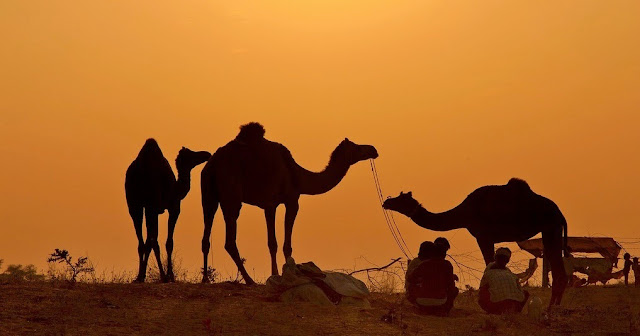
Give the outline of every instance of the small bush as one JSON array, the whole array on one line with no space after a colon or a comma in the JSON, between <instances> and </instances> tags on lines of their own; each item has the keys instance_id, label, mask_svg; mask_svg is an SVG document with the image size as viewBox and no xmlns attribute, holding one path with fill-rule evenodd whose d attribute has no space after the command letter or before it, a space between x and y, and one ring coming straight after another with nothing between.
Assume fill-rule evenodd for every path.
<instances>
[{"instance_id":1,"label":"small bush","mask_svg":"<svg viewBox=\"0 0 640 336\"><path fill-rule=\"evenodd\" d=\"M79 257L75 263L71 262L73 258L67 250L55 249L55 252L51 254L47 261L50 263L61 263L66 265L66 279L73 283L77 281L78 276L82 274L93 274L95 270L87 257ZM60 274L55 273L55 267L50 267L49 274L53 280L60 278Z\"/></svg>"},{"instance_id":2,"label":"small bush","mask_svg":"<svg viewBox=\"0 0 640 336\"><path fill-rule=\"evenodd\" d=\"M40 281L44 280L44 274L38 274L37 270L35 266L31 264L25 266L17 264L10 264L4 272L0 276L0 282L7 283L7 282L11 283L27 281ZM0 268L2 263L2 260L0 260Z\"/></svg>"},{"instance_id":3,"label":"small bush","mask_svg":"<svg viewBox=\"0 0 640 336\"><path fill-rule=\"evenodd\" d=\"M216 269L208 265L206 273L206 277L210 283L214 283L219 281L220 276ZM201 275L203 272L203 268L201 268Z\"/></svg>"}]
</instances>

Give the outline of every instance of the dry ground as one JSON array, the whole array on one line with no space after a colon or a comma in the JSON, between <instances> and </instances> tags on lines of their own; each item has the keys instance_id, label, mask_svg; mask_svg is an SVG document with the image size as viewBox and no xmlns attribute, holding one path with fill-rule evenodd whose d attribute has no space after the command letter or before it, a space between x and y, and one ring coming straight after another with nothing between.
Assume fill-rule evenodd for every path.
<instances>
[{"instance_id":1,"label":"dry ground","mask_svg":"<svg viewBox=\"0 0 640 336\"><path fill-rule=\"evenodd\" d=\"M475 293L467 292L460 295L450 317L445 318L420 315L402 300L401 294L373 294L371 298L372 308L367 310L350 307L322 307L309 304L295 304L276 302L263 286L248 287L230 283L207 285L179 283L173 284L90 284L80 283L72 286L62 283L42 282L0 285L0 335L92 335L180 335L184 334L205 335L468 335L498 334L519 335L573 334L578 335L603 334L640 335L640 288L610 287L591 287L568 290L562 307L554 309L544 322L533 322L525 314L506 316L489 316L482 312L475 302L477 298ZM531 292L548 302L549 290L532 287Z\"/></svg>"}]
</instances>

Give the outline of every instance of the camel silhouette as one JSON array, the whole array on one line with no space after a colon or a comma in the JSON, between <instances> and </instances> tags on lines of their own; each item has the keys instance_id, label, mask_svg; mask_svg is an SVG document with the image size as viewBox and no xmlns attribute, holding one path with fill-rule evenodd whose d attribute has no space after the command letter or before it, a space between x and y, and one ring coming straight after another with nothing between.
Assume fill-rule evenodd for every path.
<instances>
[{"instance_id":1,"label":"camel silhouette","mask_svg":"<svg viewBox=\"0 0 640 336\"><path fill-rule=\"evenodd\" d=\"M130 215L133 221L138 241L139 269L135 282L145 282L147 262L152 249L155 254L161 279L163 282L175 280L172 266L173 234L180 211L181 200L185 198L190 189L190 172L196 166L207 161L212 155L208 152L195 152L183 146L176 159L176 166L178 173L177 181L169 163L165 158L155 139L148 139L143 146L138 155L128 168L126 173L125 184L126 199ZM166 245L167 255L167 271L166 276L163 270L158 242L158 215L164 213L165 209L169 210L168 233ZM146 219L147 239L145 244L142 233L143 211Z\"/></svg>"},{"instance_id":2,"label":"camel silhouette","mask_svg":"<svg viewBox=\"0 0 640 336\"><path fill-rule=\"evenodd\" d=\"M564 249L566 255L567 224L563 215L554 202L532 191L527 183L521 179L513 178L505 185L494 185L481 187L472 192L462 203L450 210L440 213L432 213L423 208L420 203L413 198L411 192L403 193L396 197L387 199L383 204L384 208L404 214L421 227L436 231L446 231L465 227L476 239L484 258L486 264L492 262L494 257L494 244L501 242L514 242L526 240L542 232L544 252L550 263L553 277L552 296L549 306L560 303L567 281L567 276L564 269L562 255Z\"/></svg>"},{"instance_id":3,"label":"camel silhouette","mask_svg":"<svg viewBox=\"0 0 640 336\"><path fill-rule=\"evenodd\" d=\"M322 172L311 172L298 165L287 148L281 144L264 139L265 130L261 124L253 122L242 126L237 137L216 151L202 170L202 204L204 216L204 232L202 242L202 249L204 261L203 274L203 282L208 282L207 271L207 258L210 246L209 239L215 214L220 204L226 225L225 248L237 266L238 270L247 284L255 284L245 269L236 244L237 220L243 203L259 207L264 210L267 227L268 245L271 257L272 274L279 274L276 260L277 244L275 230L276 207L282 203L286 206L285 221L285 239L283 249L285 258L292 255L291 238L295 219L299 208L298 201L301 194L314 195L325 193L335 187L346 174L350 166L360 161L378 157L375 147L368 145L358 145L346 139L340 143L331 155L329 163Z\"/></svg>"}]
</instances>

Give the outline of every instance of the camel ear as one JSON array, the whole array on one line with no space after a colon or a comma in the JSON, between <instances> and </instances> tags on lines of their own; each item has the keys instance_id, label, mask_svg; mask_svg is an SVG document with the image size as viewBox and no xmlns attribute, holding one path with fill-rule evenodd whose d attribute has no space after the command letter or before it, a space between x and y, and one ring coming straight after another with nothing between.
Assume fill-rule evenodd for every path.
<instances>
[{"instance_id":1,"label":"camel ear","mask_svg":"<svg viewBox=\"0 0 640 336\"><path fill-rule=\"evenodd\" d=\"M345 137L345 141L351 141L349 139Z\"/></svg>"},{"instance_id":2,"label":"camel ear","mask_svg":"<svg viewBox=\"0 0 640 336\"><path fill-rule=\"evenodd\" d=\"M185 149L184 145L183 147L182 145L182 149Z\"/></svg>"},{"instance_id":3,"label":"camel ear","mask_svg":"<svg viewBox=\"0 0 640 336\"><path fill-rule=\"evenodd\" d=\"M410 190L407 194L408 196L412 197L412 193Z\"/></svg>"}]
</instances>

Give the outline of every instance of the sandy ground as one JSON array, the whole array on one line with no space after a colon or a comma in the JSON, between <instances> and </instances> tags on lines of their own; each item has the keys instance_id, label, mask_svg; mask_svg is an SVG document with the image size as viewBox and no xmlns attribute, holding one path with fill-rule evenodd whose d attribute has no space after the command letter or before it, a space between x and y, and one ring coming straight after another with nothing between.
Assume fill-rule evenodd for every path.
<instances>
[{"instance_id":1,"label":"sandy ground","mask_svg":"<svg viewBox=\"0 0 640 336\"><path fill-rule=\"evenodd\" d=\"M640 288L616 286L568 289L562 306L554 308L543 322L535 322L523 314L500 316L488 316L476 304L477 294L473 292L461 293L449 318L422 316L403 300L401 294L371 294L372 309L349 307L324 307L303 303L295 304L278 302L261 286L250 287L229 283L208 285L194 284L77 284L73 287L63 283L43 283L0 284L0 335L179 335L183 334L204 335L470 335L572 335L640 335ZM530 292L548 302L550 289L530 288Z\"/></svg>"}]
</instances>

